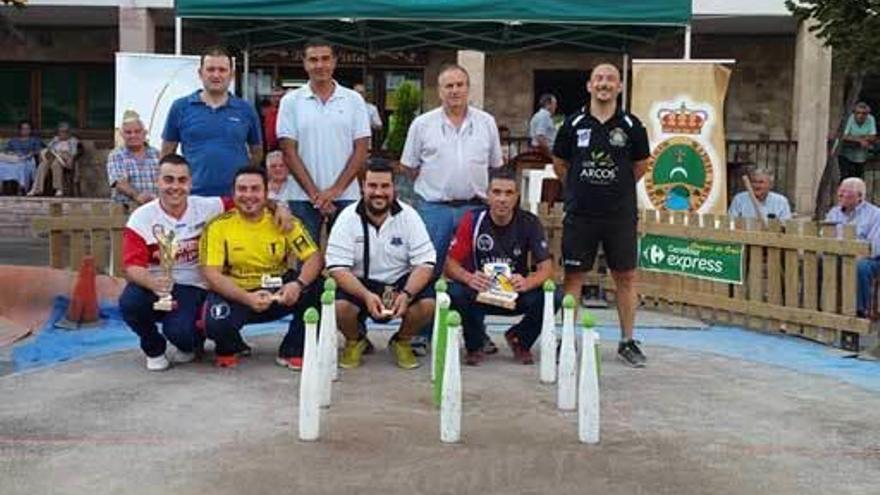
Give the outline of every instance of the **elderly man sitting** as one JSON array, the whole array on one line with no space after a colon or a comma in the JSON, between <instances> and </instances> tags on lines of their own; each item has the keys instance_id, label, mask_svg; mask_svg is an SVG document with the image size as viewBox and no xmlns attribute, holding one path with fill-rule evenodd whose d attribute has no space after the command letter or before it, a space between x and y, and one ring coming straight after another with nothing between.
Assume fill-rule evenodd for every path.
<instances>
[{"instance_id":1,"label":"elderly man sitting","mask_svg":"<svg viewBox=\"0 0 880 495\"><path fill-rule=\"evenodd\" d=\"M842 232L841 227L845 225L855 225L857 239L868 241L871 245L872 255L859 260L857 266L857 310L859 316L866 317L870 306L871 290L873 278L880 274L880 208L864 200L865 192L865 183L859 178L851 177L843 180L838 189L838 205L832 208L826 216L825 221L839 225L839 236Z\"/></svg>"},{"instance_id":2,"label":"elderly man sitting","mask_svg":"<svg viewBox=\"0 0 880 495\"><path fill-rule=\"evenodd\" d=\"M79 143L76 137L72 136L70 126L67 122L59 122L57 130L57 134L49 143L42 153L33 186L28 196L42 195L46 176L51 173L52 179L52 186L55 196L63 196L63 169L73 169Z\"/></svg>"},{"instance_id":3,"label":"elderly man sitting","mask_svg":"<svg viewBox=\"0 0 880 495\"><path fill-rule=\"evenodd\" d=\"M749 175L749 180L758 204L761 216L766 219L777 219L783 221L791 218L791 212L788 199L783 195L772 191L773 181L773 176L764 169L753 169ZM748 191L743 191L734 196L729 209L729 215L733 218L759 218Z\"/></svg>"}]
</instances>

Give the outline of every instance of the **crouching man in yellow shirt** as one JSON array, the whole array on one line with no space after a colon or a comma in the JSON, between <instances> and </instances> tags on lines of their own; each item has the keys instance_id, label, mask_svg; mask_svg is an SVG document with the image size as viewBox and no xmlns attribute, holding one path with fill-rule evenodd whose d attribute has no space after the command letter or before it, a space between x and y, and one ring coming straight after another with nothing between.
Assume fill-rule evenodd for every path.
<instances>
[{"instance_id":1,"label":"crouching man in yellow shirt","mask_svg":"<svg viewBox=\"0 0 880 495\"><path fill-rule=\"evenodd\" d=\"M319 277L324 262L315 243L297 218L290 232L284 233L277 228L267 209L267 175L260 167L244 167L234 177L233 196L235 207L209 223L201 240L200 254L202 269L210 290L207 297L205 323L207 336L215 341L216 364L221 367L235 367L238 363L237 352L244 346L239 332L245 324L273 321L290 314L294 315L278 351L277 364L295 370L301 370L304 338L304 326L302 315L306 308L319 306ZM288 269L288 259L292 254L302 263L298 271Z\"/></svg>"}]
</instances>

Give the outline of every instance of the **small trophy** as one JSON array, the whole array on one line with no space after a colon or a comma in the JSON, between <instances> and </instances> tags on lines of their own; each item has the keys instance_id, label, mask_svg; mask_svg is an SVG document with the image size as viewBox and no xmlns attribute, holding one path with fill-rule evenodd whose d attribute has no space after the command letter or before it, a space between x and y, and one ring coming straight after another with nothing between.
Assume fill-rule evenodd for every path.
<instances>
[{"instance_id":1,"label":"small trophy","mask_svg":"<svg viewBox=\"0 0 880 495\"><path fill-rule=\"evenodd\" d=\"M263 274L261 277L261 288L270 292L272 292L272 301L277 302L281 301L280 289L284 286L283 278L279 276L275 276L268 274Z\"/></svg>"},{"instance_id":2,"label":"small trophy","mask_svg":"<svg viewBox=\"0 0 880 495\"><path fill-rule=\"evenodd\" d=\"M175 239L175 234L173 230L166 231L162 225L156 224L151 228L158 245L159 251L159 262L163 275L173 284L173 270L176 260L176 256L178 248ZM153 305L153 310L168 312L173 310L175 303L171 294L171 287L168 287L168 292L158 294L158 299Z\"/></svg>"},{"instance_id":3,"label":"small trophy","mask_svg":"<svg viewBox=\"0 0 880 495\"><path fill-rule=\"evenodd\" d=\"M483 268L484 273L485 273L493 278L492 288L477 294L476 302L497 306L511 310L516 308L516 301L518 294L514 289L510 279L512 274L509 265L505 263L486 263Z\"/></svg>"},{"instance_id":4,"label":"small trophy","mask_svg":"<svg viewBox=\"0 0 880 495\"><path fill-rule=\"evenodd\" d=\"M382 296L383 309L381 313L383 317L390 318L394 315L393 309L395 300L397 294L392 286L385 286Z\"/></svg>"}]
</instances>

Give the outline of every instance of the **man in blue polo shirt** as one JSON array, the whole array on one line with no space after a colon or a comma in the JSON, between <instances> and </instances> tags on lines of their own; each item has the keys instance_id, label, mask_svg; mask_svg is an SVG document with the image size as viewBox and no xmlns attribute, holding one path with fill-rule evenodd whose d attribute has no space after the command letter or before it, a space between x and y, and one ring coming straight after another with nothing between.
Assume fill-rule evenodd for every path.
<instances>
[{"instance_id":1,"label":"man in blue polo shirt","mask_svg":"<svg viewBox=\"0 0 880 495\"><path fill-rule=\"evenodd\" d=\"M204 196L219 196L230 195L234 175L237 170L249 164L255 165L261 162L263 155L260 121L252 105L230 93L229 88L233 73L231 56L222 47L211 47L202 54L199 75L204 88L176 100L170 108L163 133L162 156L175 152L179 143L182 147L182 153L192 165L192 194Z\"/></svg>"}]
</instances>

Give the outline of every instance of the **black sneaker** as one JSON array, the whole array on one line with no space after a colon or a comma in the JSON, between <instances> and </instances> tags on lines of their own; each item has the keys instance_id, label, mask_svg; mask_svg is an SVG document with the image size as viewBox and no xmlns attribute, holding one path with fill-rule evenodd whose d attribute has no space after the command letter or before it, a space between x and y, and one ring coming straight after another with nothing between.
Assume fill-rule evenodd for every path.
<instances>
[{"instance_id":1,"label":"black sneaker","mask_svg":"<svg viewBox=\"0 0 880 495\"><path fill-rule=\"evenodd\" d=\"M644 367L646 362L646 358L638 346L638 342L634 340L630 340L625 342L620 342L618 348L617 357L630 366L637 368Z\"/></svg>"}]
</instances>

